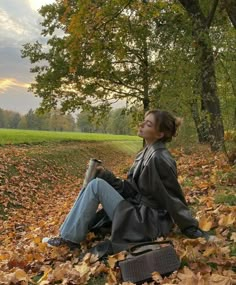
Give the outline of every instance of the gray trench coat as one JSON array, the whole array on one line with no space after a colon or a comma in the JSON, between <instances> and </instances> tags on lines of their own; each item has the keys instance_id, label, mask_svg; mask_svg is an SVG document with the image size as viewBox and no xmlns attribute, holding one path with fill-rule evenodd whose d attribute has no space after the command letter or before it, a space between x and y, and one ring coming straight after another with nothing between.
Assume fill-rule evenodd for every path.
<instances>
[{"instance_id":1,"label":"gray trench coat","mask_svg":"<svg viewBox=\"0 0 236 285\"><path fill-rule=\"evenodd\" d=\"M148 148L146 148L138 154L128 174L127 180L122 180L115 177L111 172L107 171L99 176L112 185L125 199L119 203L116 209L112 220L111 237L113 252L117 252L126 248L131 244L145 241L149 241L161 236L166 236L171 230L175 222L181 230L191 226L198 226L198 222L193 217L188 207L181 188L178 182L176 164L174 160L166 148L164 143L160 142L156 142Z\"/></svg>"}]
</instances>

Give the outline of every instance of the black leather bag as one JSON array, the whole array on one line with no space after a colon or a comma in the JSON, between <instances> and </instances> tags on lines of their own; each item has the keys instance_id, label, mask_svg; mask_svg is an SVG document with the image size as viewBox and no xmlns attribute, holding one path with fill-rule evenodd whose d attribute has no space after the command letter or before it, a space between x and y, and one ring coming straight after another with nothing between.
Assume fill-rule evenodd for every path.
<instances>
[{"instance_id":1,"label":"black leather bag","mask_svg":"<svg viewBox=\"0 0 236 285\"><path fill-rule=\"evenodd\" d=\"M180 267L180 262L175 250L171 241L162 241L160 242L146 242L138 244L132 247L128 250L129 254L127 255L126 259L119 262L119 266L121 271L121 276L123 281L129 281L133 283L140 284L144 283L146 281L152 281L152 272L159 272L163 276L168 275Z\"/></svg>"}]
</instances>

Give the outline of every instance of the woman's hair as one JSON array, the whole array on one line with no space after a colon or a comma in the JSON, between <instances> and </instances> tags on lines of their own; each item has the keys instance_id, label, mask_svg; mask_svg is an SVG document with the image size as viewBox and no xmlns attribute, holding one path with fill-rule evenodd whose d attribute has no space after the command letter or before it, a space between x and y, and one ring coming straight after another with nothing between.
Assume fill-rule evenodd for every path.
<instances>
[{"instance_id":1,"label":"woman's hair","mask_svg":"<svg viewBox=\"0 0 236 285\"><path fill-rule=\"evenodd\" d=\"M161 132L165 134L161 140L161 141L166 142L170 142L172 139L172 137L176 136L178 127L181 125L183 120L182 119L178 117L174 117L173 115L166 111L158 110L160 109L154 109L156 110L151 110L145 113L145 117L150 114L153 114L155 118L155 120L156 128Z\"/></svg>"}]
</instances>

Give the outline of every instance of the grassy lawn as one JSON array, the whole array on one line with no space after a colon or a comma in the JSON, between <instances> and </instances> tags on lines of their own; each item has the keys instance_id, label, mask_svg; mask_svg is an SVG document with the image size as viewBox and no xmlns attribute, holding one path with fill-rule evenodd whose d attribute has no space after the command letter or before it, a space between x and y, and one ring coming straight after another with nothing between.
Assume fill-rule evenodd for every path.
<instances>
[{"instance_id":1,"label":"grassy lawn","mask_svg":"<svg viewBox=\"0 0 236 285\"><path fill-rule=\"evenodd\" d=\"M120 135L93 133L68 132L60 132L46 131L24 130L0 129L0 145L17 144L30 144L46 142L52 142L75 141L137 141L141 142L140 138L136 136Z\"/></svg>"}]
</instances>

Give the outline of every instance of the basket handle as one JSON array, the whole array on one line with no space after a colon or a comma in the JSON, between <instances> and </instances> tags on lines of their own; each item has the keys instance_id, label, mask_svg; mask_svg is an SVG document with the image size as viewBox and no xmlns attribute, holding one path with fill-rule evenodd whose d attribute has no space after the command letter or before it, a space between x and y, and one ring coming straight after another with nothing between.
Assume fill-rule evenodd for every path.
<instances>
[{"instance_id":1,"label":"basket handle","mask_svg":"<svg viewBox=\"0 0 236 285\"><path fill-rule=\"evenodd\" d=\"M152 249L146 249L142 251L138 252L135 253L134 251L139 248L145 246L149 245L162 244L169 244L173 246L173 242L170 240L164 240L166 241L162 241L146 242L140 243L133 246L128 249L128 251L131 255L136 256L140 255L144 253L152 251Z\"/></svg>"}]
</instances>

